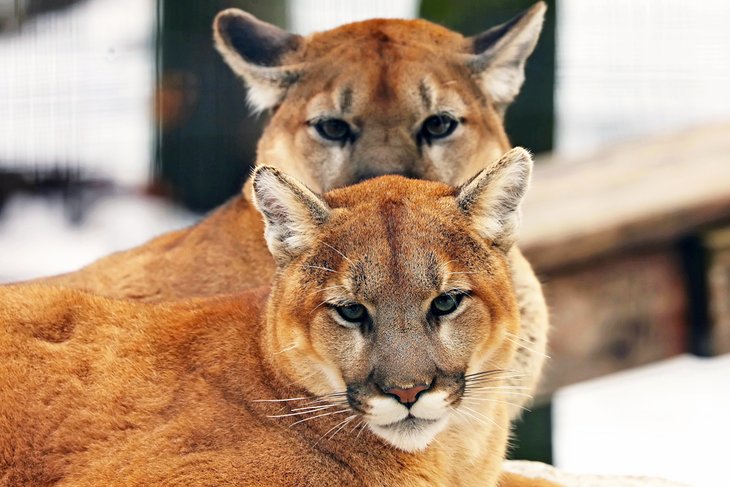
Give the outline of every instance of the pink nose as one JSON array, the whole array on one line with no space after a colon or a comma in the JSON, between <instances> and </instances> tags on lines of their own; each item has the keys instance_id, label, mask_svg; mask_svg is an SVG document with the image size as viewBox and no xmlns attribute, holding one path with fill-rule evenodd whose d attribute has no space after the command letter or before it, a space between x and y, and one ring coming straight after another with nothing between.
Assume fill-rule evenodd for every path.
<instances>
[{"instance_id":1,"label":"pink nose","mask_svg":"<svg viewBox=\"0 0 730 487\"><path fill-rule=\"evenodd\" d=\"M424 391L429 389L430 386L426 385L419 385L406 389L395 387L388 388L383 391L389 394L394 395L401 403L405 405L409 405L416 402L418 394Z\"/></svg>"}]
</instances>

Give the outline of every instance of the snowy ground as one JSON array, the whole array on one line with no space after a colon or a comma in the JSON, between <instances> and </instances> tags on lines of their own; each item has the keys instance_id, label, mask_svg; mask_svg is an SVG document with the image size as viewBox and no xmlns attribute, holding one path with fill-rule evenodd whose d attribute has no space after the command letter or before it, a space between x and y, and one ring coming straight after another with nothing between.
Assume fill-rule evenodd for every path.
<instances>
[{"instance_id":1,"label":"snowy ground","mask_svg":"<svg viewBox=\"0 0 730 487\"><path fill-rule=\"evenodd\" d=\"M730 438L730 386L730 355L709 359L683 356L660 363L566 387L556 394L553 411L555 462L557 466L576 473L627 475L652 475L698 487L715 487L728 484L727 445Z\"/></svg>"},{"instance_id":2,"label":"snowy ground","mask_svg":"<svg viewBox=\"0 0 730 487\"><path fill-rule=\"evenodd\" d=\"M129 194L110 195L100 200L88 210L81 225L70 224L63 202L58 199L20 197L12 199L0 218L0 282L9 282L72 271L112 252L138 245L159 234L186 226L195 222L199 218L159 199Z\"/></svg>"}]
</instances>

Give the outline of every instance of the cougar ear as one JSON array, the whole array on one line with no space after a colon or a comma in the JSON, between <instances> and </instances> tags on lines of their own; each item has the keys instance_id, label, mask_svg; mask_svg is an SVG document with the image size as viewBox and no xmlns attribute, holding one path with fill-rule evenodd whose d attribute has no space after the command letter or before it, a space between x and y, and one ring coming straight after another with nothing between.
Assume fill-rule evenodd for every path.
<instances>
[{"instance_id":1,"label":"cougar ear","mask_svg":"<svg viewBox=\"0 0 730 487\"><path fill-rule=\"evenodd\" d=\"M517 95L524 81L524 68L527 59L534 49L541 31L546 10L546 4L540 1L524 12L505 23L494 27L469 39L474 53L467 61L467 65L478 80L483 89L494 103L496 109L502 114Z\"/></svg>"},{"instance_id":2,"label":"cougar ear","mask_svg":"<svg viewBox=\"0 0 730 487\"><path fill-rule=\"evenodd\" d=\"M286 55L296 51L302 43L303 38L260 20L249 13L232 8L221 12L216 16L213 26L215 46L235 73L243 77L248 86L248 101L254 110L261 111L274 107L280 102L287 88L297 80L301 74L301 65L281 65Z\"/></svg>"},{"instance_id":3,"label":"cougar ear","mask_svg":"<svg viewBox=\"0 0 730 487\"><path fill-rule=\"evenodd\" d=\"M516 233L520 218L519 206L528 186L533 163L531 155L527 150L518 147L509 151L490 167L481 171L457 189L456 200L459 207L472 221L473 226L483 237L507 251L513 244L517 237Z\"/></svg>"},{"instance_id":4,"label":"cougar ear","mask_svg":"<svg viewBox=\"0 0 730 487\"><path fill-rule=\"evenodd\" d=\"M263 215L265 223L265 238L270 251L280 267L289 263L292 259L311 246L317 234L318 226L329 220L330 208L322 198L295 179L270 166L259 166L253 174L253 200L256 207Z\"/></svg>"}]
</instances>

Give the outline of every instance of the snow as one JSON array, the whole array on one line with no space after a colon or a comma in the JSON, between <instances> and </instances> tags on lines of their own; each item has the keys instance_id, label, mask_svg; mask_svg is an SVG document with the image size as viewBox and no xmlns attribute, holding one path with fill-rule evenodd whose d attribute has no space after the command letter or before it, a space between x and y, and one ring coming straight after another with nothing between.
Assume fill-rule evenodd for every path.
<instances>
[{"instance_id":1,"label":"snow","mask_svg":"<svg viewBox=\"0 0 730 487\"><path fill-rule=\"evenodd\" d=\"M200 218L160 199L132 194L107 195L90 207L80 225L73 224L69 219L65 204L59 199L28 197L17 197L10 200L0 219L0 282L10 282L73 271L109 253L139 245L157 235L190 225Z\"/></svg>"},{"instance_id":2,"label":"snow","mask_svg":"<svg viewBox=\"0 0 730 487\"><path fill-rule=\"evenodd\" d=\"M644 475L660 477L698 487L716 487L720 479L727 478L727 444L730 437L730 422L727 415L730 410L730 354L711 359L683 356L655 364L615 374L563 388L555 395L553 404L554 456L556 466L576 473L614 475Z\"/></svg>"},{"instance_id":3,"label":"snow","mask_svg":"<svg viewBox=\"0 0 730 487\"><path fill-rule=\"evenodd\" d=\"M40 16L24 24L20 32L0 35L0 164L7 168L33 168L75 164L99 178L111 179L122 185L139 185L148 182L152 160L154 64L153 36L154 28L154 0L90 0L53 14Z\"/></svg>"}]
</instances>

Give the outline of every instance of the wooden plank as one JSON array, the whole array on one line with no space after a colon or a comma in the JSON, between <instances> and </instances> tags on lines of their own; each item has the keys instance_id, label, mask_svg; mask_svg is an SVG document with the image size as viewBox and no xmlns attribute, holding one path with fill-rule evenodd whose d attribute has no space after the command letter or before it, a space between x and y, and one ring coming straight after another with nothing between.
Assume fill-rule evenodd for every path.
<instances>
[{"instance_id":1,"label":"wooden plank","mask_svg":"<svg viewBox=\"0 0 730 487\"><path fill-rule=\"evenodd\" d=\"M678 134L616 146L588 156L568 158L557 155L538 160L531 189L524 204L524 219L520 240L521 247L538 271L550 270L640 245L665 241L693 232L707 224L730 219L730 123L694 129Z\"/></svg>"},{"instance_id":2,"label":"wooden plank","mask_svg":"<svg viewBox=\"0 0 730 487\"><path fill-rule=\"evenodd\" d=\"M540 395L550 394L562 386L670 357L687 351L687 295L684 288L681 259L671 248L618 256L595 262L587 266L549 275L544 285L551 313L552 330L550 338L550 356L540 388Z\"/></svg>"},{"instance_id":3,"label":"wooden plank","mask_svg":"<svg viewBox=\"0 0 730 487\"><path fill-rule=\"evenodd\" d=\"M713 352L717 354L730 353L730 227L714 231L707 236L707 244L709 252L709 261L708 280L711 320L711 335Z\"/></svg>"}]
</instances>

